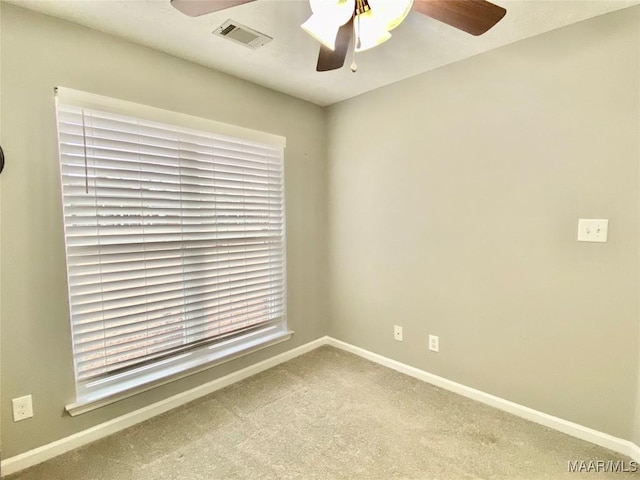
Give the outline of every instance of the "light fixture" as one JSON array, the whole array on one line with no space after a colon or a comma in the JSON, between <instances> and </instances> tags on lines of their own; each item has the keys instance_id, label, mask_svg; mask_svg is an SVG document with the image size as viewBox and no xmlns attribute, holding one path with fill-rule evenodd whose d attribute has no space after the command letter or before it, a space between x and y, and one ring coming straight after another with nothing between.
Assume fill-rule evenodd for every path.
<instances>
[{"instance_id":1,"label":"light fixture","mask_svg":"<svg viewBox=\"0 0 640 480\"><path fill-rule=\"evenodd\" d=\"M337 34L340 27L352 19L355 9L356 0L310 0L310 5L313 13L311 17L304 23L301 26L307 33L327 47L334 51Z\"/></svg>"},{"instance_id":2,"label":"light fixture","mask_svg":"<svg viewBox=\"0 0 640 480\"><path fill-rule=\"evenodd\" d=\"M335 43L338 31L340 26L335 23L325 15L314 14L305 22L300 26L311 36L324 45L332 50L335 50Z\"/></svg>"},{"instance_id":3,"label":"light fixture","mask_svg":"<svg viewBox=\"0 0 640 480\"><path fill-rule=\"evenodd\" d=\"M302 28L313 37L332 50L334 50L337 34L340 27L350 21L354 21L355 52L367 50L383 43L391 37L389 31L395 28L406 18L412 7L414 0L310 0L310 4L313 14L306 22L302 24Z\"/></svg>"},{"instance_id":4,"label":"light fixture","mask_svg":"<svg viewBox=\"0 0 640 480\"><path fill-rule=\"evenodd\" d=\"M355 52L359 52L367 50L379 45L391 38L391 35L386 28L384 20L379 16L375 14L373 10L357 13L354 19L355 41Z\"/></svg>"},{"instance_id":5,"label":"light fixture","mask_svg":"<svg viewBox=\"0 0 640 480\"><path fill-rule=\"evenodd\" d=\"M414 2L413 0L368 0L368 4L373 12L382 18L388 31L389 31L397 27L407 16L411 10Z\"/></svg>"}]
</instances>

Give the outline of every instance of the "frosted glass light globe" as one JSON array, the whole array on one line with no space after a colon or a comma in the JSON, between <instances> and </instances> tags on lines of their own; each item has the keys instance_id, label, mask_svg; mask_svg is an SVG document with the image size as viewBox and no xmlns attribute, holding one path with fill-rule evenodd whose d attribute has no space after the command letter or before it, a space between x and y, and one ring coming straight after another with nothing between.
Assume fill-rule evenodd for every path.
<instances>
[{"instance_id":1,"label":"frosted glass light globe","mask_svg":"<svg viewBox=\"0 0 640 480\"><path fill-rule=\"evenodd\" d=\"M414 0L368 0L368 4L377 17L383 21L387 30L389 31L397 27L404 20L411 10Z\"/></svg>"}]
</instances>

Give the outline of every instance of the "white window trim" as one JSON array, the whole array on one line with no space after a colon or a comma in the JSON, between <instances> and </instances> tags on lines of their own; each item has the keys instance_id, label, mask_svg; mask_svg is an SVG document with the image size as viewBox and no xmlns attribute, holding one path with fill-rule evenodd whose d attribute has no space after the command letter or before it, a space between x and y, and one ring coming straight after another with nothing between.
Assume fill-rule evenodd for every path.
<instances>
[{"instance_id":1,"label":"white window trim","mask_svg":"<svg viewBox=\"0 0 640 480\"><path fill-rule=\"evenodd\" d=\"M236 359L289 340L293 335L294 331L277 331L267 337L263 337L252 346L244 347L232 354L216 352L215 347L210 347L208 354L198 356L189 360L183 358L185 354L178 356L194 366L186 370L182 368L175 373L171 373L172 365L168 362L165 370L159 369L148 375L145 383L120 392L101 396L97 395L92 399L66 405L65 410L73 417L89 412L150 390ZM140 373L134 370L130 372L133 376Z\"/></svg>"},{"instance_id":2,"label":"white window trim","mask_svg":"<svg viewBox=\"0 0 640 480\"><path fill-rule=\"evenodd\" d=\"M208 347L182 353L158 363L139 367L114 376L98 380L90 395L84 395L73 403L66 405L65 409L73 417L152 389L290 339L294 332L286 330L286 319L283 325L269 325ZM200 130L280 147L286 147L286 138L281 136L153 107L62 87L55 87L56 98L63 103L86 108L103 109L110 112L178 126ZM286 261L285 263L285 286L286 284Z\"/></svg>"},{"instance_id":3,"label":"white window trim","mask_svg":"<svg viewBox=\"0 0 640 480\"><path fill-rule=\"evenodd\" d=\"M268 144L281 147L286 147L286 137L203 118L140 104L76 90L60 86L55 88L56 96L61 102L85 108L106 109L113 113L132 116L138 116L149 120L191 128Z\"/></svg>"}]
</instances>

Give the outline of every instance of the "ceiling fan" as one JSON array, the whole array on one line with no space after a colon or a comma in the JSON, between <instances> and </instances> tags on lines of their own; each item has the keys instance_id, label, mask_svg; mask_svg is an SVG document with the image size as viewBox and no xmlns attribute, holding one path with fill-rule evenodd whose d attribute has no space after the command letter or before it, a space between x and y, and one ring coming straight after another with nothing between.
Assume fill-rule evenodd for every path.
<instances>
[{"instance_id":1,"label":"ceiling fan","mask_svg":"<svg viewBox=\"0 0 640 480\"><path fill-rule=\"evenodd\" d=\"M485 33L503 18L506 13L505 9L486 0L309 0L313 14L302 26L305 31L318 40L321 44L316 71L328 71L338 69L343 66L352 41L354 52L366 50L382 43L391 37L389 31L398 26L411 10L420 13L476 36ZM171 4L182 13L193 17L215 12L243 4L249 3L256 0L171 0ZM354 62L352 70L356 69Z\"/></svg>"}]
</instances>

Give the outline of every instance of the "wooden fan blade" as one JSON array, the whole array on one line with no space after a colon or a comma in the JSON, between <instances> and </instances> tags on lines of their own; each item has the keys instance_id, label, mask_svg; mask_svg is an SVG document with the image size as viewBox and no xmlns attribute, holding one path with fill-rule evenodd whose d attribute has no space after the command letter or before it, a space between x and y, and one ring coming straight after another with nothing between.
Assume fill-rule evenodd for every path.
<instances>
[{"instance_id":1,"label":"wooden fan blade","mask_svg":"<svg viewBox=\"0 0 640 480\"><path fill-rule=\"evenodd\" d=\"M252 2L256 0L171 0L171 5L181 12L189 16L194 17L215 12L239 5Z\"/></svg>"},{"instance_id":2,"label":"wooden fan blade","mask_svg":"<svg viewBox=\"0 0 640 480\"><path fill-rule=\"evenodd\" d=\"M316 70L319 72L333 70L341 68L344 64L353 35L353 20L349 20L345 25L341 26L337 33L335 50L332 50L321 44Z\"/></svg>"},{"instance_id":3,"label":"wooden fan blade","mask_svg":"<svg viewBox=\"0 0 640 480\"><path fill-rule=\"evenodd\" d=\"M473 35L481 35L487 31L503 18L506 13L506 9L485 0L415 0L413 6L413 10L421 13Z\"/></svg>"}]
</instances>

